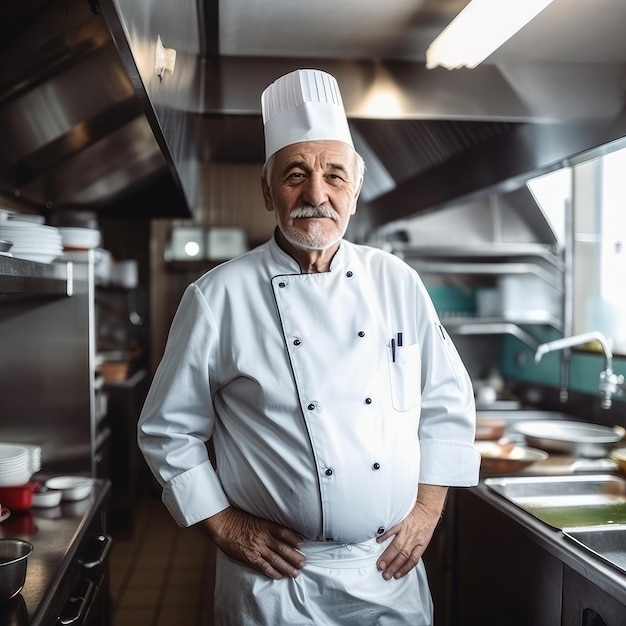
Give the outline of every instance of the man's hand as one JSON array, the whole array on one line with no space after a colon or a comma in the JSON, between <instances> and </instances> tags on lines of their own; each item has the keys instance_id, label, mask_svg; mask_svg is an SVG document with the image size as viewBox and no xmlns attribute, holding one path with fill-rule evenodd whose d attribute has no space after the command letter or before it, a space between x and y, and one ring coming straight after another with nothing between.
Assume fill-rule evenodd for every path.
<instances>
[{"instance_id":1,"label":"man's hand","mask_svg":"<svg viewBox=\"0 0 626 626\"><path fill-rule=\"evenodd\" d=\"M298 549L303 539L295 532L281 525L261 519L232 507L227 508L201 522L217 547L230 557L248 565L269 577L278 580L286 576L297 577L306 563L306 558Z\"/></svg>"},{"instance_id":2,"label":"man's hand","mask_svg":"<svg viewBox=\"0 0 626 626\"><path fill-rule=\"evenodd\" d=\"M385 580L396 579L403 577L416 566L429 543L442 514L448 488L440 486L420 484L416 504L410 513L402 522L387 530L376 539L380 543L393 536L395 537L379 558L377 565Z\"/></svg>"}]
</instances>

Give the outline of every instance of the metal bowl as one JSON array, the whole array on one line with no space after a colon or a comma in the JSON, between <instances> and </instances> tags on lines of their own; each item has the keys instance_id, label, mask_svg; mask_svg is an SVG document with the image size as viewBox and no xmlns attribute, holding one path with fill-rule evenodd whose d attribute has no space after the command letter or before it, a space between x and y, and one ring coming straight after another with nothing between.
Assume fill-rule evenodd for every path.
<instances>
[{"instance_id":1,"label":"metal bowl","mask_svg":"<svg viewBox=\"0 0 626 626\"><path fill-rule=\"evenodd\" d=\"M572 455L578 458L606 458L615 444L622 440L626 432L623 427L617 426L612 428L584 422L561 420L535 420L516 423L513 428L524 436L529 446L540 449Z\"/></svg>"},{"instance_id":2,"label":"metal bowl","mask_svg":"<svg viewBox=\"0 0 626 626\"><path fill-rule=\"evenodd\" d=\"M27 566L27 559L33 549L33 545L26 541L18 539L0 539L0 602L3 602L17 595L22 589L25 583Z\"/></svg>"}]
</instances>

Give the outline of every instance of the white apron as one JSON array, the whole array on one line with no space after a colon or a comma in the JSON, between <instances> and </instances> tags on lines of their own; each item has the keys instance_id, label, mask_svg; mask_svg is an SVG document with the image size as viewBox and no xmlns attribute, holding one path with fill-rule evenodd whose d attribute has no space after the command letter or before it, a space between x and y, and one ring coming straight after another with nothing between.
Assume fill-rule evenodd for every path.
<instances>
[{"instance_id":1,"label":"white apron","mask_svg":"<svg viewBox=\"0 0 626 626\"><path fill-rule=\"evenodd\" d=\"M285 578L278 581L270 579L247 566L233 560L219 551L217 555L215 606L215 626L428 626L432 624L433 607L423 561L402 579L385 581L376 566L377 560L387 544L379 544L373 539L357 544L339 544L323 542L305 542L300 549L307 555L307 564L297 578Z\"/></svg>"}]
</instances>

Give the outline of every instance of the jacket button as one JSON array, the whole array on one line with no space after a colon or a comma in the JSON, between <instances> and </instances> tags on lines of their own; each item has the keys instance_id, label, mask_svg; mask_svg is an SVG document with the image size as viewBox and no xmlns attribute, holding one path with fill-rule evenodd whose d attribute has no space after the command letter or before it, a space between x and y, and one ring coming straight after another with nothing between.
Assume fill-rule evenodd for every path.
<instances>
[{"instance_id":1,"label":"jacket button","mask_svg":"<svg viewBox=\"0 0 626 626\"><path fill-rule=\"evenodd\" d=\"M309 403L307 407L308 409L308 410L312 411L315 410L316 406L314 403Z\"/></svg>"},{"instance_id":2,"label":"jacket button","mask_svg":"<svg viewBox=\"0 0 626 626\"><path fill-rule=\"evenodd\" d=\"M301 340L299 339L294 339L293 344L295 346L300 346L301 344Z\"/></svg>"},{"instance_id":3,"label":"jacket button","mask_svg":"<svg viewBox=\"0 0 626 626\"><path fill-rule=\"evenodd\" d=\"M278 285L281 289L282 288L286 287L286 282L282 281L278 283Z\"/></svg>"},{"instance_id":4,"label":"jacket button","mask_svg":"<svg viewBox=\"0 0 626 626\"><path fill-rule=\"evenodd\" d=\"M325 470L325 475L328 476L332 476L333 474L333 470L330 468L329 468Z\"/></svg>"},{"instance_id":5,"label":"jacket button","mask_svg":"<svg viewBox=\"0 0 626 626\"><path fill-rule=\"evenodd\" d=\"M382 535L385 531L385 529L383 527L379 527L377 531L377 534Z\"/></svg>"},{"instance_id":6,"label":"jacket button","mask_svg":"<svg viewBox=\"0 0 626 626\"><path fill-rule=\"evenodd\" d=\"M372 403L372 399L368 397L365 399L365 403L369 405L370 404Z\"/></svg>"},{"instance_id":7,"label":"jacket button","mask_svg":"<svg viewBox=\"0 0 626 626\"><path fill-rule=\"evenodd\" d=\"M379 470L381 466L380 465L378 462L375 462L372 467L373 470Z\"/></svg>"},{"instance_id":8,"label":"jacket button","mask_svg":"<svg viewBox=\"0 0 626 626\"><path fill-rule=\"evenodd\" d=\"M346 274L347 277L350 278L353 276L353 272L351 271L347 271Z\"/></svg>"},{"instance_id":9,"label":"jacket button","mask_svg":"<svg viewBox=\"0 0 626 626\"><path fill-rule=\"evenodd\" d=\"M365 332L363 331L359 331L358 334L358 336L362 338L363 337L365 336Z\"/></svg>"}]
</instances>

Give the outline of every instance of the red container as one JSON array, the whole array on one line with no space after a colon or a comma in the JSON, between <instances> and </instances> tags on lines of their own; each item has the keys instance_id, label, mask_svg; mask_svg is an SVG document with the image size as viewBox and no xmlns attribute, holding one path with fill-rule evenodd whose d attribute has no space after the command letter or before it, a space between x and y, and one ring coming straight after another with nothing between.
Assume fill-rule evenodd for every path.
<instances>
[{"instance_id":1,"label":"red container","mask_svg":"<svg viewBox=\"0 0 626 626\"><path fill-rule=\"evenodd\" d=\"M41 484L35 481L30 482L19 486L4 486L0 487L0 504L12 511L25 511L31 509L33 501L33 493Z\"/></svg>"}]
</instances>

